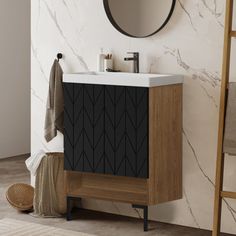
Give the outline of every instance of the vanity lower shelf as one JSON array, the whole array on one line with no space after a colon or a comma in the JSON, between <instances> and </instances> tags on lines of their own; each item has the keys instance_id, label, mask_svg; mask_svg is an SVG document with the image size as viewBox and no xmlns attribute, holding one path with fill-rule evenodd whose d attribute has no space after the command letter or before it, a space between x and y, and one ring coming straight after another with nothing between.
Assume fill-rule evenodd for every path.
<instances>
[{"instance_id":1,"label":"vanity lower shelf","mask_svg":"<svg viewBox=\"0 0 236 236\"><path fill-rule=\"evenodd\" d=\"M149 205L148 196L148 180L142 179L115 176L109 175L94 174L82 173L70 172L66 171L67 183L67 188L66 190L68 195L72 197L91 198L121 202L134 204Z\"/></svg>"},{"instance_id":2,"label":"vanity lower shelf","mask_svg":"<svg viewBox=\"0 0 236 236\"><path fill-rule=\"evenodd\" d=\"M80 188L76 191L72 192L70 192L68 196L84 198L88 198L95 199L113 201L128 203L134 204L134 203L143 205L147 205L147 201L146 200L147 196L145 193L125 192L120 191L116 190L108 190L100 188L82 188L84 187Z\"/></svg>"}]
</instances>

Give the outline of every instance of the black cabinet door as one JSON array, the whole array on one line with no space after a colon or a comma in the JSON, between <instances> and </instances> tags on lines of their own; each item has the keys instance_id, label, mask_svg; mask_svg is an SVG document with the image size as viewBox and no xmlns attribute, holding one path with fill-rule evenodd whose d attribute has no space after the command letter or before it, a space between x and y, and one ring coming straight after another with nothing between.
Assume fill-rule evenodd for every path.
<instances>
[{"instance_id":1,"label":"black cabinet door","mask_svg":"<svg viewBox=\"0 0 236 236\"><path fill-rule=\"evenodd\" d=\"M144 178L148 178L148 88L115 86L91 85L64 83L65 109L65 133L64 137L65 165L65 170L109 174L114 175Z\"/></svg>"}]
</instances>

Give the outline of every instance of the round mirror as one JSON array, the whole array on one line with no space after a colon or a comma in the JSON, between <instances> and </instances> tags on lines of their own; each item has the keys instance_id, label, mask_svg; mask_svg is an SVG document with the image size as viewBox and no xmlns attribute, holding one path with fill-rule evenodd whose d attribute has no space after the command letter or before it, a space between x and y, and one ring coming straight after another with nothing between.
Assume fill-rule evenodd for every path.
<instances>
[{"instance_id":1,"label":"round mirror","mask_svg":"<svg viewBox=\"0 0 236 236\"><path fill-rule=\"evenodd\" d=\"M162 29L166 25L170 18L173 12L175 6L176 0L103 0L106 13L110 21L116 29L127 36L141 38L150 36L156 33Z\"/></svg>"}]
</instances>

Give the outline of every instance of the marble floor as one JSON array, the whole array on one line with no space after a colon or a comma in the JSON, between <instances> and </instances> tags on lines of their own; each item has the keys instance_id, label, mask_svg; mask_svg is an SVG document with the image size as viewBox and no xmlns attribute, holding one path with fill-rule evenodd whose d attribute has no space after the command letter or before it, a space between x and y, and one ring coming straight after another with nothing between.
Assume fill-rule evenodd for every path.
<instances>
[{"instance_id":1,"label":"marble floor","mask_svg":"<svg viewBox=\"0 0 236 236\"><path fill-rule=\"evenodd\" d=\"M18 212L10 206L5 199L5 192L8 186L16 182L30 183L30 177L24 163L26 157L22 156L20 157L16 157L0 160L0 219L5 218L10 218L52 226L92 234L100 236L139 236L143 235L148 236L156 235L161 236L210 236L212 232L190 228L155 222L150 222L150 228L149 232L145 233L142 230L142 221L138 219L92 211L84 210L76 210L76 219L68 223L64 218L56 219L44 219L34 218L27 214L23 214ZM229 234L222 234L223 236L227 236Z\"/></svg>"}]
</instances>

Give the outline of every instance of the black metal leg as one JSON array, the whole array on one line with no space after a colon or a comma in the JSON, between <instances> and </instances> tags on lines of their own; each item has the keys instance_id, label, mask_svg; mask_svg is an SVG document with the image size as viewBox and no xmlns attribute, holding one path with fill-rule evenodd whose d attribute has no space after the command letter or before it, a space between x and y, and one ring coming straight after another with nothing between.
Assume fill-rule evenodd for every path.
<instances>
[{"instance_id":1,"label":"black metal leg","mask_svg":"<svg viewBox=\"0 0 236 236\"><path fill-rule=\"evenodd\" d=\"M144 231L147 232L148 230L148 206L138 205L132 205L133 208L143 209L143 215L144 227Z\"/></svg>"},{"instance_id":2,"label":"black metal leg","mask_svg":"<svg viewBox=\"0 0 236 236\"><path fill-rule=\"evenodd\" d=\"M75 197L67 196L67 217L66 215L67 221L71 221L72 220L72 216L71 212L73 207L72 206L73 200L79 200L80 202L81 198L77 197Z\"/></svg>"},{"instance_id":3,"label":"black metal leg","mask_svg":"<svg viewBox=\"0 0 236 236\"><path fill-rule=\"evenodd\" d=\"M143 212L144 210L143 214L144 212L144 217L143 215L144 219L144 230L145 232L148 231L148 206L144 206Z\"/></svg>"},{"instance_id":4,"label":"black metal leg","mask_svg":"<svg viewBox=\"0 0 236 236\"><path fill-rule=\"evenodd\" d=\"M72 203L71 199L68 195L67 197L67 221L73 220L72 219L71 213L72 207L71 205Z\"/></svg>"}]
</instances>

